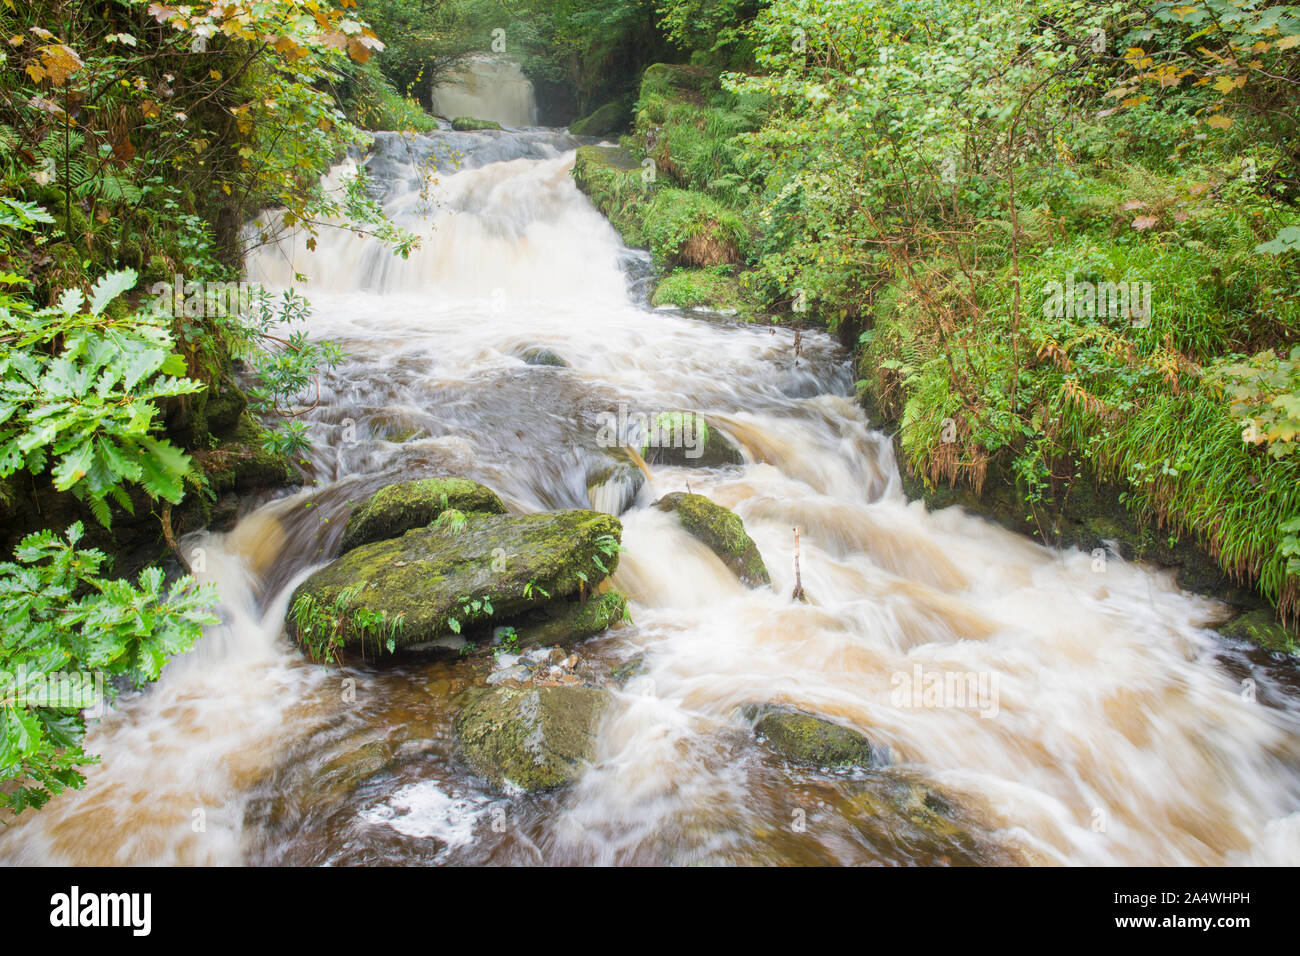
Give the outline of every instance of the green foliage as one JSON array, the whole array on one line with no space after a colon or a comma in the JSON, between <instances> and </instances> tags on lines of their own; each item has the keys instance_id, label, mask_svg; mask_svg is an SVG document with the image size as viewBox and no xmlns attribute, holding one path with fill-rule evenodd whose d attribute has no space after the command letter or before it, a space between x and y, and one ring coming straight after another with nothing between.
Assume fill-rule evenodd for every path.
<instances>
[{"instance_id":1,"label":"green foliage","mask_svg":"<svg viewBox=\"0 0 1300 956\"><path fill-rule=\"evenodd\" d=\"M82 785L79 767L96 761L81 748L86 725L82 709L103 707L116 694L115 677L135 685L156 679L170 656L189 650L204 626L218 622L209 609L217 597L212 585L198 587L186 576L165 587L161 569L151 567L140 574L138 584L102 577L106 556L98 550L76 548L84 530L78 522L69 529L65 540L46 530L22 539L14 562L0 563L0 742L0 780L17 782L0 792L0 805L15 813L43 806L53 794Z\"/></svg>"},{"instance_id":2,"label":"green foliage","mask_svg":"<svg viewBox=\"0 0 1300 956\"><path fill-rule=\"evenodd\" d=\"M1270 349L1244 360L1213 369L1210 378L1211 383L1221 383L1231 401L1230 410L1233 417L1243 423L1242 438L1247 443L1266 446L1271 457L1282 458L1295 454L1300 445L1300 346L1293 348L1288 358L1280 358Z\"/></svg>"},{"instance_id":3,"label":"green foliage","mask_svg":"<svg viewBox=\"0 0 1300 956\"><path fill-rule=\"evenodd\" d=\"M36 310L26 298L0 291L0 323L6 331L0 342L0 478L23 469L36 476L49 467L55 488L87 501L101 524L110 524L109 495L129 512L134 509L123 485L137 482L150 497L180 503L184 479L190 472L189 457L158 435L159 400L200 391L203 385L183 377L185 360L174 351L169 331L159 319L145 312L114 320L103 315L110 302L135 285L136 274L129 270L104 276L93 287L89 304L79 289L66 290L54 306ZM3 278L12 287L23 281L12 275Z\"/></svg>"},{"instance_id":4,"label":"green foliage","mask_svg":"<svg viewBox=\"0 0 1300 956\"><path fill-rule=\"evenodd\" d=\"M1294 356L1300 324L1300 279L1295 270L1295 132L1300 30L1293 7L1246 0L1146 4L943 0L775 0L753 14L731 6L664 0L665 27L707 52L723 30L744 30L755 61L722 78L729 102L711 90L706 72L668 65L647 70L638 107L638 133L666 180L729 205L759 227L742 279L755 295L833 327L852 322L861 332L861 388L900 423L905 465L931 482L964 482L978 490L995 459L1007 464L1031 505L1083 473L1128 484L1130 505L1176 534L1197 538L1239 580L1252 581L1289 616L1300 612ZM1049 289L1066 284L1096 290L1149 282L1152 310L1142 315L1049 306ZM657 261L668 264L680 232L660 225L654 236ZM663 294L695 299L689 272Z\"/></svg>"},{"instance_id":5,"label":"green foliage","mask_svg":"<svg viewBox=\"0 0 1300 956\"><path fill-rule=\"evenodd\" d=\"M313 594L303 594L296 599L290 613L293 618L299 638L314 661L327 664L331 661L340 663L346 633L358 635L363 652L367 638L372 640L377 653L385 650L391 654L395 652L397 639L405 627L404 614L389 615L386 611L352 606L359 589L345 588L328 605L322 604Z\"/></svg>"},{"instance_id":6,"label":"green foliage","mask_svg":"<svg viewBox=\"0 0 1300 956\"><path fill-rule=\"evenodd\" d=\"M644 212L644 232L652 255L657 265L714 266L742 261L750 241L748 228L742 216L706 195L673 188L664 188L656 191Z\"/></svg>"}]
</instances>

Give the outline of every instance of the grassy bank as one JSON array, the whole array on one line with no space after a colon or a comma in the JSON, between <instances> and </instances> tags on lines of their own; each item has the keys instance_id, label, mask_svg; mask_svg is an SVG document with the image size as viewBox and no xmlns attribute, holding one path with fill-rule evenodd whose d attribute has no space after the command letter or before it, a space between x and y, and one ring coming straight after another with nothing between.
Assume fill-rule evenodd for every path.
<instances>
[{"instance_id":1,"label":"grassy bank","mask_svg":"<svg viewBox=\"0 0 1300 956\"><path fill-rule=\"evenodd\" d=\"M862 399L898 432L902 463L920 491L965 488L967 501L1011 494L1025 524L1050 541L1068 502L1098 501L1099 488L1122 502L1148 557L1192 548L1210 557L1228 582L1253 591L1293 624L1300 615L1300 180L1295 141L1300 21L1282 8L1249 7L1240 19L1220 22L1204 4L1113 4L1086 11L1014 4L885 3L868 10L836 0L775 4L737 25L753 49L743 69L724 74L700 64L648 68L622 154L580 151L578 179L629 241L650 248L662 275L655 303L726 306L748 315L820 323L856 346Z\"/></svg>"}]
</instances>

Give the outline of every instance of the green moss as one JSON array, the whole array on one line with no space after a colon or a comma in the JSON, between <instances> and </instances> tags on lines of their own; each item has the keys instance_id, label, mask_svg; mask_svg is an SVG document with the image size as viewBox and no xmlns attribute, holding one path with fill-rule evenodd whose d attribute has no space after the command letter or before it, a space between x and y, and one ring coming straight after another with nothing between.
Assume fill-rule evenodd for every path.
<instances>
[{"instance_id":1,"label":"green moss","mask_svg":"<svg viewBox=\"0 0 1300 956\"><path fill-rule=\"evenodd\" d=\"M456 131L469 131L498 130L502 129L501 124L495 121L485 120L469 117L457 117L452 122L452 128Z\"/></svg>"},{"instance_id":2,"label":"green moss","mask_svg":"<svg viewBox=\"0 0 1300 956\"><path fill-rule=\"evenodd\" d=\"M643 208L648 198L647 183L642 179L642 166L629 151L620 147L583 146L577 149L573 174L576 185L611 223L627 245L637 247L645 245L642 221Z\"/></svg>"},{"instance_id":3,"label":"green moss","mask_svg":"<svg viewBox=\"0 0 1300 956\"><path fill-rule=\"evenodd\" d=\"M1284 627L1270 610L1263 609L1242 614L1218 630L1223 636L1234 639L1250 641L1270 651L1294 655L1300 654L1300 639L1295 632Z\"/></svg>"},{"instance_id":4,"label":"green moss","mask_svg":"<svg viewBox=\"0 0 1300 956\"><path fill-rule=\"evenodd\" d=\"M659 414L653 423L657 436L650 436L638 451L648 464L694 467L716 467L731 464L743 464L744 457L736 446L718 430L709 427L703 417L695 413L667 412Z\"/></svg>"},{"instance_id":5,"label":"green moss","mask_svg":"<svg viewBox=\"0 0 1300 956\"><path fill-rule=\"evenodd\" d=\"M570 133L576 136L603 136L618 131L626 126L630 117L630 110L626 102L616 101L605 104L589 115L574 121L569 127Z\"/></svg>"},{"instance_id":6,"label":"green moss","mask_svg":"<svg viewBox=\"0 0 1300 956\"><path fill-rule=\"evenodd\" d=\"M342 594L348 598L336 619L338 643L348 647L373 647L373 635L359 624L383 614L388 622L400 622L400 631L392 636L396 647L424 644L487 622L502 623L545 604L594 587L616 568L621 525L616 518L598 512L578 510L517 515L469 513L458 526L448 522L413 529L398 537L357 546L304 582L292 596L286 625L290 635L309 645L319 645L323 636L307 632L298 619L302 598L307 608L334 609Z\"/></svg>"},{"instance_id":7,"label":"green moss","mask_svg":"<svg viewBox=\"0 0 1300 956\"><path fill-rule=\"evenodd\" d=\"M244 412L226 441L211 449L195 449L194 460L204 471L209 489L215 495L230 491L241 493L261 489L279 487L291 482L294 477L293 467L286 456L267 451L263 446L265 429Z\"/></svg>"},{"instance_id":8,"label":"green moss","mask_svg":"<svg viewBox=\"0 0 1300 956\"><path fill-rule=\"evenodd\" d=\"M764 713L755 725L755 732L765 739L772 748L789 759L814 766L832 768L851 766L868 767L874 762L874 754L870 741L858 732L812 715L796 711L776 710Z\"/></svg>"},{"instance_id":9,"label":"green moss","mask_svg":"<svg viewBox=\"0 0 1300 956\"><path fill-rule=\"evenodd\" d=\"M663 497L652 506L660 510L675 512L686 531L709 547L746 584L751 587L770 584L770 577L756 545L746 532L739 516L701 495L677 492Z\"/></svg>"},{"instance_id":10,"label":"green moss","mask_svg":"<svg viewBox=\"0 0 1300 956\"><path fill-rule=\"evenodd\" d=\"M346 103L346 111L350 119L364 128L372 130L412 131L420 134L438 129L438 122L414 98L401 95L372 61L364 65L354 65L350 70L353 89Z\"/></svg>"},{"instance_id":11,"label":"green moss","mask_svg":"<svg viewBox=\"0 0 1300 956\"><path fill-rule=\"evenodd\" d=\"M422 479L392 484L380 490L355 509L348 521L340 547L340 553L345 553L361 545L398 536L409 530L429 525L448 509L469 513L505 514L506 508L496 494L485 486L467 479L450 477Z\"/></svg>"},{"instance_id":12,"label":"green moss","mask_svg":"<svg viewBox=\"0 0 1300 956\"><path fill-rule=\"evenodd\" d=\"M645 239L657 266L713 266L742 263L750 244L749 230L742 215L706 195L675 188L657 189L643 211Z\"/></svg>"},{"instance_id":13,"label":"green moss","mask_svg":"<svg viewBox=\"0 0 1300 956\"><path fill-rule=\"evenodd\" d=\"M554 789L575 782L595 756L596 731L601 716L609 705L609 692L587 687L565 686L518 689L503 688L474 695L454 720L454 730L463 755L473 768L501 789L509 784L530 792Z\"/></svg>"},{"instance_id":14,"label":"green moss","mask_svg":"<svg viewBox=\"0 0 1300 956\"><path fill-rule=\"evenodd\" d=\"M624 620L627 614L627 599L620 592L612 590L584 602L554 603L546 608L535 623L526 618L516 622L517 646L524 649L537 647L564 646L578 642L599 633Z\"/></svg>"},{"instance_id":15,"label":"green moss","mask_svg":"<svg viewBox=\"0 0 1300 956\"><path fill-rule=\"evenodd\" d=\"M676 99L685 98L703 105L707 100L708 96L720 89L717 74L706 67L680 64L657 63L649 66L644 71L640 88L642 100L655 96Z\"/></svg>"},{"instance_id":16,"label":"green moss","mask_svg":"<svg viewBox=\"0 0 1300 956\"><path fill-rule=\"evenodd\" d=\"M651 300L653 306L675 306L682 309L705 308L713 311L747 313L755 310L739 280L733 273L731 267L717 267L709 269L693 268L682 268L671 271L658 283Z\"/></svg>"}]
</instances>

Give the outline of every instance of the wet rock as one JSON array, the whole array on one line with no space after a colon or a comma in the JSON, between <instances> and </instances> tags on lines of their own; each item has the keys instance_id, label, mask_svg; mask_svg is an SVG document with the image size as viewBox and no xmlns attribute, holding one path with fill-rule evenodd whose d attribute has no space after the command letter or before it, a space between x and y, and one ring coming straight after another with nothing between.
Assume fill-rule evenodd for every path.
<instances>
[{"instance_id":1,"label":"wet rock","mask_svg":"<svg viewBox=\"0 0 1300 956\"><path fill-rule=\"evenodd\" d=\"M458 524L447 522L407 531L402 537L360 545L306 580L293 595L287 617L287 631L316 654L324 642L379 652L431 642L483 622L505 623L516 616L599 583L616 568L621 526L616 518L593 511L577 510L519 515L466 514Z\"/></svg>"},{"instance_id":2,"label":"wet rock","mask_svg":"<svg viewBox=\"0 0 1300 956\"><path fill-rule=\"evenodd\" d=\"M1269 651L1290 654L1300 654L1300 636L1285 627L1271 610L1259 609L1238 616L1219 629L1219 633L1227 638L1249 641Z\"/></svg>"},{"instance_id":3,"label":"wet rock","mask_svg":"<svg viewBox=\"0 0 1300 956\"><path fill-rule=\"evenodd\" d=\"M622 688L626 686L628 682L646 673L647 667L644 655L638 655L613 667L610 672L610 678L618 687Z\"/></svg>"},{"instance_id":4,"label":"wet rock","mask_svg":"<svg viewBox=\"0 0 1300 956\"><path fill-rule=\"evenodd\" d=\"M454 722L455 736L468 763L500 789L512 785L530 792L553 789L574 782L594 758L597 725L610 700L609 692L593 688L566 686L501 688L473 695Z\"/></svg>"},{"instance_id":5,"label":"wet rock","mask_svg":"<svg viewBox=\"0 0 1300 956\"><path fill-rule=\"evenodd\" d=\"M517 646L522 648L563 647L588 638L624 620L627 613L626 597L618 591L611 590L584 602L556 602L519 620L516 624Z\"/></svg>"},{"instance_id":6,"label":"wet rock","mask_svg":"<svg viewBox=\"0 0 1300 956\"><path fill-rule=\"evenodd\" d=\"M686 531L709 547L747 586L754 587L770 584L770 577L756 545L746 532L739 516L702 495L678 492L664 496L652 506L663 511L675 512Z\"/></svg>"},{"instance_id":7,"label":"wet rock","mask_svg":"<svg viewBox=\"0 0 1300 956\"><path fill-rule=\"evenodd\" d=\"M486 684L493 685L513 681L522 683L528 681L532 675L532 670L527 666L520 664L514 664L494 671L486 677Z\"/></svg>"},{"instance_id":8,"label":"wet rock","mask_svg":"<svg viewBox=\"0 0 1300 956\"><path fill-rule=\"evenodd\" d=\"M694 467L715 467L731 464L744 464L744 458L739 449L716 428L710 427L702 416L691 412L664 412L649 421L649 432L640 449L641 457L650 465L660 465Z\"/></svg>"},{"instance_id":9,"label":"wet rock","mask_svg":"<svg viewBox=\"0 0 1300 956\"><path fill-rule=\"evenodd\" d=\"M526 364L534 366L559 367L570 368L570 363L553 351L543 347L530 347L522 351L519 356Z\"/></svg>"},{"instance_id":10,"label":"wet rock","mask_svg":"<svg viewBox=\"0 0 1300 956\"><path fill-rule=\"evenodd\" d=\"M1023 865L1027 863L1018 849L978 820L955 796L945 793L926 781L904 773L886 770L847 787L848 792L833 802L838 814L862 834L872 846L897 848L898 853L922 865Z\"/></svg>"},{"instance_id":11,"label":"wet rock","mask_svg":"<svg viewBox=\"0 0 1300 956\"><path fill-rule=\"evenodd\" d=\"M869 740L859 732L803 712L784 709L759 709L750 713L758 717L754 728L756 733L767 741L770 747L788 759L821 768L866 767L878 762L876 753Z\"/></svg>"},{"instance_id":12,"label":"wet rock","mask_svg":"<svg viewBox=\"0 0 1300 956\"><path fill-rule=\"evenodd\" d=\"M607 453L608 463L593 467L587 477L587 493L589 502L594 509L617 515L622 513L632 506L645 483L645 473L621 451Z\"/></svg>"},{"instance_id":13,"label":"wet rock","mask_svg":"<svg viewBox=\"0 0 1300 956\"><path fill-rule=\"evenodd\" d=\"M340 549L340 555L367 543L396 537L411 529L430 525L445 511L452 509L466 513L504 514L506 510L498 496L485 486L464 478L430 478L392 484L383 488L354 510L346 526Z\"/></svg>"}]
</instances>

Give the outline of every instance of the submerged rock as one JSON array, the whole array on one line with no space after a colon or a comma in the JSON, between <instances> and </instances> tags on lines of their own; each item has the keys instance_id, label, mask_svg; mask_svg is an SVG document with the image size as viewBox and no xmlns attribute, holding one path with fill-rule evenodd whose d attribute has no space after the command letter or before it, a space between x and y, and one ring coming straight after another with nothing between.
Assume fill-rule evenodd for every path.
<instances>
[{"instance_id":1,"label":"submerged rock","mask_svg":"<svg viewBox=\"0 0 1300 956\"><path fill-rule=\"evenodd\" d=\"M753 587L770 584L770 577L756 545L746 532L739 516L702 495L678 492L664 496L652 506L663 511L675 512L686 531L709 547L746 585Z\"/></svg>"},{"instance_id":2,"label":"submerged rock","mask_svg":"<svg viewBox=\"0 0 1300 956\"><path fill-rule=\"evenodd\" d=\"M293 595L287 621L288 632L316 652L324 643L382 651L428 643L486 620L503 623L520 614L598 584L616 568L621 525L615 517L593 511L575 510L521 515L464 514L458 522L445 522L408 531L400 537L358 546L306 580Z\"/></svg>"},{"instance_id":3,"label":"submerged rock","mask_svg":"<svg viewBox=\"0 0 1300 956\"><path fill-rule=\"evenodd\" d=\"M464 478L430 478L391 484L377 492L355 509L347 523L340 548L340 555L361 545L398 536L409 530L429 525L445 511L453 509L465 513L505 514L506 508L497 495L485 486Z\"/></svg>"},{"instance_id":4,"label":"submerged rock","mask_svg":"<svg viewBox=\"0 0 1300 956\"><path fill-rule=\"evenodd\" d=\"M875 751L868 739L859 732L803 712L784 709L761 710L754 729L776 751L788 759L818 767L837 768L856 766L867 767L878 762Z\"/></svg>"},{"instance_id":5,"label":"submerged rock","mask_svg":"<svg viewBox=\"0 0 1300 956\"><path fill-rule=\"evenodd\" d=\"M508 783L529 792L553 789L574 782L594 758L597 725L611 698L608 692L593 688L572 686L503 688L474 694L454 721L455 736L468 763L500 789Z\"/></svg>"},{"instance_id":6,"label":"submerged rock","mask_svg":"<svg viewBox=\"0 0 1300 956\"><path fill-rule=\"evenodd\" d=\"M570 368L569 362L552 350L538 346L523 349L519 354L520 359L529 365L536 366Z\"/></svg>"},{"instance_id":7,"label":"submerged rock","mask_svg":"<svg viewBox=\"0 0 1300 956\"><path fill-rule=\"evenodd\" d=\"M520 649L541 647L566 646L588 638L624 620L627 613L627 598L618 591L611 590L585 602L554 602L542 610L531 614L516 623L517 645Z\"/></svg>"}]
</instances>

